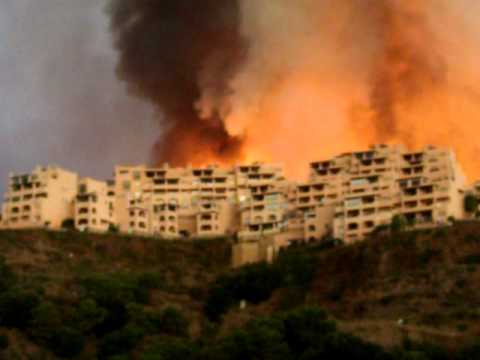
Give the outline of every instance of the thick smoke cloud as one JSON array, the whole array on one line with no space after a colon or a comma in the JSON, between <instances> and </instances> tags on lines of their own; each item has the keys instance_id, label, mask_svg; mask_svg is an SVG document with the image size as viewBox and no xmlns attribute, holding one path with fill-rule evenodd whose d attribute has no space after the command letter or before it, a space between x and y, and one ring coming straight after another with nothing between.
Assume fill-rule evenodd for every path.
<instances>
[{"instance_id":1,"label":"thick smoke cloud","mask_svg":"<svg viewBox=\"0 0 480 360\"><path fill-rule=\"evenodd\" d=\"M4 191L9 171L29 171L34 165L55 163L87 175L105 178L110 177L114 165L120 163L136 163L148 161L148 153L159 132L158 125L153 119L153 112L151 106L128 96L122 83L117 80L114 71L116 59L108 29L108 20L104 12L105 2L96 0L1 0L0 8L0 191Z\"/></svg>"},{"instance_id":2,"label":"thick smoke cloud","mask_svg":"<svg viewBox=\"0 0 480 360\"><path fill-rule=\"evenodd\" d=\"M245 160L271 160L285 162L291 174L300 175L307 162L378 142L400 142L414 148L429 144L454 147L470 176L480 175L480 171L472 165L480 152L474 135L480 127L476 119L479 113L480 73L475 65L480 55L478 17L480 6L476 0L270 0L148 1L111 0L111 21L116 47L119 53L118 73L134 93L153 102L163 114L162 123L169 130L157 143L156 154L159 161L168 160L176 163Z\"/></svg>"},{"instance_id":3,"label":"thick smoke cloud","mask_svg":"<svg viewBox=\"0 0 480 360\"><path fill-rule=\"evenodd\" d=\"M399 130L398 125L399 119L396 113L396 108L400 105L409 106L409 102L422 93L427 92L436 87L445 86L447 79L447 70L446 61L442 56L437 48L438 42L430 27L428 14L432 12L439 14L433 2L425 1L418 2L396 1L389 2L378 2L372 13L371 23L376 28L379 44L379 55L373 66L371 96L370 106L374 112L373 119L378 138L383 141L387 141L398 134Z\"/></svg>"},{"instance_id":4,"label":"thick smoke cloud","mask_svg":"<svg viewBox=\"0 0 480 360\"><path fill-rule=\"evenodd\" d=\"M222 108L225 99L229 94L229 82L245 57L245 45L239 33L239 8L236 0L205 0L201 1L181 0L164 0L160 1L142 0L113 0L109 9L111 16L111 24L116 46L121 56L117 68L119 77L127 82L131 92L154 103L162 114L163 124L166 128L165 133L157 143L153 154L158 162L168 161L174 164L197 163L215 159L222 160L231 160L240 158L242 139L228 134L223 121L227 108Z\"/></svg>"}]
</instances>

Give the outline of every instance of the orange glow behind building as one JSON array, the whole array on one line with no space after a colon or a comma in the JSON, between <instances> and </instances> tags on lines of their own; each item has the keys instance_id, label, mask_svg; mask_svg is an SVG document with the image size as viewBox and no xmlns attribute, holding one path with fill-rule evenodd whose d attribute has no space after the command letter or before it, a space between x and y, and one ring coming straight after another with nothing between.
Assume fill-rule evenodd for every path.
<instances>
[{"instance_id":1,"label":"orange glow behind building","mask_svg":"<svg viewBox=\"0 0 480 360\"><path fill-rule=\"evenodd\" d=\"M368 1L341 0L328 3L335 8L327 18L319 8L318 1L300 1L301 5L289 5L284 0L284 7L258 9L258 3L254 4L256 13L249 21L246 32L253 43L249 62L244 69L232 82L233 94L225 122L230 135L245 135L244 160L260 160L284 163L290 176L301 178L306 176L307 163L347 151L364 148L374 143L402 143L413 149L429 144L451 147L456 152L470 181L480 177L480 168L477 164L480 147L477 138L480 131L480 72L474 61L480 57L479 32L464 15L467 4L479 8L468 0L462 0L455 4L445 0L397 0L373 3ZM275 22L268 13L273 13L283 20L282 11L290 15L286 35L280 27L273 34L270 28ZM246 12L251 11L246 1Z\"/></svg>"}]
</instances>

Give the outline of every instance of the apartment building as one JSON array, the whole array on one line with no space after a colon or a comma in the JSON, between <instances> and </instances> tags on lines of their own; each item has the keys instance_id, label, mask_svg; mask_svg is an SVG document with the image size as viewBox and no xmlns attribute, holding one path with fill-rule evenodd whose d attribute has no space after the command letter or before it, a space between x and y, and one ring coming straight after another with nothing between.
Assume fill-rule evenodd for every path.
<instances>
[{"instance_id":1,"label":"apartment building","mask_svg":"<svg viewBox=\"0 0 480 360\"><path fill-rule=\"evenodd\" d=\"M114 206L114 197L112 193L112 183L100 181L90 178L84 178L79 180L77 194L74 203L74 213L75 227L79 230L83 231L104 232L108 231L110 227L115 225Z\"/></svg>"},{"instance_id":2,"label":"apartment building","mask_svg":"<svg viewBox=\"0 0 480 360\"><path fill-rule=\"evenodd\" d=\"M298 183L286 180L282 165L258 163L228 167L172 167L167 164L159 167L135 166L116 166L113 180L105 182L89 178L79 179L77 175L57 167L37 167L29 174L21 175L11 174L1 217L1 228L59 227L65 219L74 219L76 229L103 232L115 225L123 233L159 236L163 238L210 237L232 234L237 240L236 257L241 262L252 258L253 253L270 257L282 247L294 241L319 241L329 235L349 243L362 240L379 226L389 224L395 215L402 216L412 229L446 224L450 218L466 218L463 205L465 192L474 193L480 199L480 186L466 187L464 176L451 150L428 146L418 151L410 151L401 146L375 145L364 151L348 152L326 160L311 163L308 180Z\"/></svg>"},{"instance_id":3,"label":"apartment building","mask_svg":"<svg viewBox=\"0 0 480 360\"><path fill-rule=\"evenodd\" d=\"M2 209L2 227L13 229L36 228L43 228L60 229L62 225L63 221L74 218L74 200L77 193L78 176L74 173L56 166L42 167L38 166L31 173L25 174L10 174L7 190L5 194Z\"/></svg>"},{"instance_id":4,"label":"apartment building","mask_svg":"<svg viewBox=\"0 0 480 360\"><path fill-rule=\"evenodd\" d=\"M376 145L366 151L347 153L330 160L312 164L312 175L310 181L312 185L324 184L323 193L317 199L322 199L326 206L333 206L334 212L328 211L320 215L317 221L312 220L312 228L328 215L329 219L325 224L331 223L334 237L342 239L348 243L362 240L378 226L389 224L395 215L403 216L410 226L416 228L446 224L450 217L459 218L463 216L463 191L465 184L465 178L452 151L429 146L417 152L410 152L401 146ZM309 205L306 198L303 202L299 196L299 208ZM310 213L306 216L316 217ZM316 205L322 207L321 202ZM333 215L333 221L329 218Z\"/></svg>"}]
</instances>

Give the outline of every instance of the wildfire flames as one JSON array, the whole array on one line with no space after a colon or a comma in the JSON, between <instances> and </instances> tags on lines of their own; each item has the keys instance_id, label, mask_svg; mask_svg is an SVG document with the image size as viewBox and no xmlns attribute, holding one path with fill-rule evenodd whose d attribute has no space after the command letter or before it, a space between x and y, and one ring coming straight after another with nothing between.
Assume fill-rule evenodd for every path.
<instances>
[{"instance_id":1,"label":"wildfire flames","mask_svg":"<svg viewBox=\"0 0 480 360\"><path fill-rule=\"evenodd\" d=\"M119 53L118 73L133 93L147 99L157 106L162 130L153 152L154 161L178 164L230 163L240 161L264 160L285 163L290 175L303 176L308 162L377 143L402 143L414 148L429 144L452 147L457 153L468 176L472 179L480 175L476 162L480 149L476 138L480 128L477 116L480 112L480 71L476 60L480 58L480 29L474 15L480 11L477 0L199 0L111 0L110 11L113 37Z\"/></svg>"}]
</instances>

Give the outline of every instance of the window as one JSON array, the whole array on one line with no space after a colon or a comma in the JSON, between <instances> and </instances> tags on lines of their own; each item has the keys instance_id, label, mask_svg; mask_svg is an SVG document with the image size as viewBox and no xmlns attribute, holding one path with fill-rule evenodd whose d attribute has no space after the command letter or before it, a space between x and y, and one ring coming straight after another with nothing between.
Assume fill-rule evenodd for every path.
<instances>
[{"instance_id":1,"label":"window","mask_svg":"<svg viewBox=\"0 0 480 360\"><path fill-rule=\"evenodd\" d=\"M373 228L375 224L373 221L366 221L365 223L365 227L369 228Z\"/></svg>"},{"instance_id":2,"label":"window","mask_svg":"<svg viewBox=\"0 0 480 360\"><path fill-rule=\"evenodd\" d=\"M349 224L348 225L348 230L354 230L358 229L358 224L356 223L351 223Z\"/></svg>"}]
</instances>

